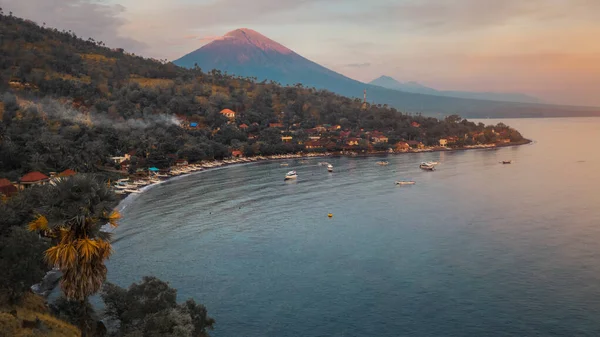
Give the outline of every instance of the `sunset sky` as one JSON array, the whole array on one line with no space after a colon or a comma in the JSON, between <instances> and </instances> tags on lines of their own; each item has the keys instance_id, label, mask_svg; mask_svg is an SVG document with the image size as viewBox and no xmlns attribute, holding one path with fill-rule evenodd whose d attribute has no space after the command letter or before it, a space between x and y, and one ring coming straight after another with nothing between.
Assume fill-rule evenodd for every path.
<instances>
[{"instance_id":1,"label":"sunset sky","mask_svg":"<svg viewBox=\"0 0 600 337\"><path fill-rule=\"evenodd\" d=\"M81 37L94 37L112 47L121 47L145 56L173 60L234 29L242 27L251 28L284 45L309 59L357 80L368 81L385 74L402 81L415 81L440 90L515 92L530 94L550 103L600 106L600 0L341 0L107 0L101 1L79 0L0 0L0 6L6 11L54 27L73 30Z\"/></svg>"}]
</instances>

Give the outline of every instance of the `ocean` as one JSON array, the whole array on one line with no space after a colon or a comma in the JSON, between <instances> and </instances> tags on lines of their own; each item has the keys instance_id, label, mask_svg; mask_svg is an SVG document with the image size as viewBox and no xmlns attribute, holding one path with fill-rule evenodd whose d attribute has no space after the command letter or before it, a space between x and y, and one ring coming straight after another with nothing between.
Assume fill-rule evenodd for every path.
<instances>
[{"instance_id":1,"label":"ocean","mask_svg":"<svg viewBox=\"0 0 600 337\"><path fill-rule=\"evenodd\" d=\"M350 158L345 157L279 161L248 164L207 171L168 181L122 203L122 222L115 232L114 253L108 264L108 280L126 288L146 275L155 275L177 289L180 303L191 297L205 305L216 322L213 336L600 336L600 222L600 118L500 119L519 130L532 144L508 148ZM436 172L427 172L418 168L421 161L439 161ZM284 174L290 170L298 171L298 181L284 182ZM415 180L415 186L396 186L395 180ZM335 166L332 174L317 163L325 160ZM386 167L375 164L381 159L390 162ZM498 163L503 160L513 160L509 166ZM499 120L483 120L488 125Z\"/></svg>"}]
</instances>

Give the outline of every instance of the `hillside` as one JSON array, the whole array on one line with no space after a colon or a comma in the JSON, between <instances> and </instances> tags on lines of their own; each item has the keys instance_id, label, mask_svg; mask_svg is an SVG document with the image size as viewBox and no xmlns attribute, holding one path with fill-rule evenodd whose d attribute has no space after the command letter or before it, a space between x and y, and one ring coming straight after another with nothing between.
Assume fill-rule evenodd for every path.
<instances>
[{"instance_id":1,"label":"hillside","mask_svg":"<svg viewBox=\"0 0 600 337\"><path fill-rule=\"evenodd\" d=\"M0 177L14 181L29 171L56 172L71 169L81 172L94 172L100 169L121 169L109 158L131 154L130 172L153 166L160 168L169 167L177 159L195 161L227 157L236 149L248 156L260 154L265 155L306 151L309 137L322 137L318 150L341 150L347 147L347 137L359 137L369 144L373 134L385 135L390 141L377 145L384 150L400 141L416 141L433 147L442 137L459 137L457 145L496 141L499 136L492 133L493 128L469 122L455 116L444 120L415 115L407 115L385 105L365 105L358 99L351 99L325 91L300 86L288 87L226 75L216 70L206 73L196 69L185 69L163 61L148 59L104 47L102 42L80 39L73 33L43 28L32 22L4 14L0 21L0 94L2 105L0 129ZM514 141L523 140L519 133L501 124L495 131Z\"/></svg>"},{"instance_id":2,"label":"hillside","mask_svg":"<svg viewBox=\"0 0 600 337\"><path fill-rule=\"evenodd\" d=\"M502 117L543 117L600 115L600 108L591 108L524 103L504 102L510 100L535 102L531 97L517 94L473 93L443 91L412 85L391 88L387 85L373 85L360 82L333 71L305 58L286 47L250 29L242 28L233 31L172 62L178 65L189 68L196 66L206 70L216 69L239 76L255 78L259 80L273 81L286 85L294 85L301 82L304 86L328 90L348 97L361 98L366 88L369 101L392 106L402 111L430 115L441 115L458 114L466 118Z\"/></svg>"},{"instance_id":3,"label":"hillside","mask_svg":"<svg viewBox=\"0 0 600 337\"><path fill-rule=\"evenodd\" d=\"M391 77L383 75L369 82L369 84L391 89L414 93L454 97L461 98L498 101L509 102L532 103L542 103L538 98L524 94L518 93L507 93L485 92L450 91L445 91L439 90L425 86L417 82L410 81L408 82L401 82Z\"/></svg>"}]
</instances>

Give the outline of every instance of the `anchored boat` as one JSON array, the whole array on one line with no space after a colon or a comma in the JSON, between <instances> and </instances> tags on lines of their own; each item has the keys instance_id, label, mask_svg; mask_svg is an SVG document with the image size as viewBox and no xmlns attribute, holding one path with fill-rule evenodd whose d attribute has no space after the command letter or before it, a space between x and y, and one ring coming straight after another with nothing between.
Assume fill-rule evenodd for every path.
<instances>
[{"instance_id":1,"label":"anchored boat","mask_svg":"<svg viewBox=\"0 0 600 337\"><path fill-rule=\"evenodd\" d=\"M333 172L333 166L330 164L328 164L327 167L328 172Z\"/></svg>"},{"instance_id":2,"label":"anchored boat","mask_svg":"<svg viewBox=\"0 0 600 337\"><path fill-rule=\"evenodd\" d=\"M286 180L297 179L297 175L296 171L291 171L287 173L284 180Z\"/></svg>"},{"instance_id":3,"label":"anchored boat","mask_svg":"<svg viewBox=\"0 0 600 337\"><path fill-rule=\"evenodd\" d=\"M413 181L396 181L395 184L398 185L413 185L417 182Z\"/></svg>"},{"instance_id":4,"label":"anchored boat","mask_svg":"<svg viewBox=\"0 0 600 337\"><path fill-rule=\"evenodd\" d=\"M419 167L424 170L430 171L434 171L435 170L435 166L430 163L424 162L422 162Z\"/></svg>"}]
</instances>

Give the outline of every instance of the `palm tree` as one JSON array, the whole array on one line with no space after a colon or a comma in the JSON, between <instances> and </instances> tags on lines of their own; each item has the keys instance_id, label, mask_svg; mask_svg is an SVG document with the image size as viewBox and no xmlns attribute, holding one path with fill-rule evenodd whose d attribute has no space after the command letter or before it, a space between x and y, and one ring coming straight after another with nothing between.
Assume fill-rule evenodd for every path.
<instances>
[{"instance_id":1,"label":"palm tree","mask_svg":"<svg viewBox=\"0 0 600 337\"><path fill-rule=\"evenodd\" d=\"M42 204L48 205L38 211L36 219L29 224L29 230L39 232L44 235L52 238L53 246L46 251L45 256L49 264L60 269L63 275L61 282L61 287L67 299L83 302L91 295L98 292L106 277L106 267L103 263L111 254L110 234L100 230L104 223L116 228L120 214L112 209L115 204L115 195L107 186L94 176L81 174L72 177L60 178L53 182L46 196L47 201Z\"/></svg>"}]
</instances>

